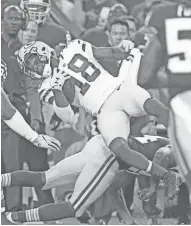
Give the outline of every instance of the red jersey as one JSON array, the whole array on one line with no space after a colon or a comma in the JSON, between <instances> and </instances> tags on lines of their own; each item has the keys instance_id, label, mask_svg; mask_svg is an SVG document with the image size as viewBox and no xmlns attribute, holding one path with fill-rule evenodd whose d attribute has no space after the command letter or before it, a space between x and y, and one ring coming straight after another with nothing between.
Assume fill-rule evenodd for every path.
<instances>
[{"instance_id":1,"label":"red jersey","mask_svg":"<svg viewBox=\"0 0 191 226\"><path fill-rule=\"evenodd\" d=\"M150 20L149 25L156 29L158 38L161 44L162 49L164 57L164 61L163 64L165 65L168 76L168 85L171 97L177 94L185 91L191 88L191 2L185 4L175 4L166 6L162 6L156 9L151 16Z\"/></svg>"}]
</instances>

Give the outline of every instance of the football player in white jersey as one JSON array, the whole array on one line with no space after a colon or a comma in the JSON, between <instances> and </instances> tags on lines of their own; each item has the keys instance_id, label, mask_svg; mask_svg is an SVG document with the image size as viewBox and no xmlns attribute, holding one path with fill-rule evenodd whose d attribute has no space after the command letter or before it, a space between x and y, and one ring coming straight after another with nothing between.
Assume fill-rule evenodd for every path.
<instances>
[{"instance_id":1,"label":"football player in white jersey","mask_svg":"<svg viewBox=\"0 0 191 226\"><path fill-rule=\"evenodd\" d=\"M129 125L129 120L131 116L137 117L148 114L155 116L166 126L167 125L168 111L166 107L151 96L147 91L136 85L134 85L126 78L128 73L137 73L140 60L140 53L134 49L132 43L126 40L122 41L118 47L104 48L96 48L86 42L79 40L73 40L60 54L59 63L58 68L55 68L52 79L52 87L54 91L56 99L53 105L58 116L62 118L64 110L71 110L70 105L71 103L78 106L81 105L90 113L97 116L98 127L107 145L117 157L123 160L126 164L148 172L152 174L155 174L162 178L168 174L161 168L151 162L140 154L138 154L129 148L127 141L130 131L130 126L123 126L125 125ZM100 58L114 58L117 60L125 59L126 67L122 67L117 78L112 77L99 63ZM74 85L72 93L71 85L70 82ZM68 81L69 76L73 77ZM62 87L64 92L62 94Z\"/></svg>"},{"instance_id":2,"label":"football player in white jersey","mask_svg":"<svg viewBox=\"0 0 191 226\"><path fill-rule=\"evenodd\" d=\"M47 77L47 74L53 74L51 83L55 94L56 100L53 104L54 109L58 116L65 121L64 117L68 111L71 117L66 118L72 119L73 112L69 104L77 105L81 105L90 113L97 116L98 122L98 127L106 143L113 153L129 165L156 175L162 178L163 176L168 177L169 173L162 168L151 162L142 155L137 153L130 149L126 141L130 130L129 126L123 126L129 124L129 118L133 116L137 117L148 113L159 118L160 122L167 126L168 111L166 107L155 99L151 97L149 93L145 90L136 85L134 85L126 79L128 73L135 74L138 72L138 68L140 61L140 53L134 49L131 51L133 44L131 41L124 40L116 47L97 48L86 42L77 39L69 43L67 47L60 53L59 62L56 60L54 52L51 48L44 43L40 42L33 42L21 48L18 55L18 61L21 67L27 75L37 78ZM103 58L121 60L125 59L126 66L121 69L117 78L112 77L98 62Z\"/></svg>"}]
</instances>

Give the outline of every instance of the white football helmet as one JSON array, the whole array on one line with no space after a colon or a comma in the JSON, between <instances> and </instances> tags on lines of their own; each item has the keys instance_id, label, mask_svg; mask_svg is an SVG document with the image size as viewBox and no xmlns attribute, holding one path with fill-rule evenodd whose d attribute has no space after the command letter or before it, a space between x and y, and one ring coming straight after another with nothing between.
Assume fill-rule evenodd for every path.
<instances>
[{"instance_id":1,"label":"white football helmet","mask_svg":"<svg viewBox=\"0 0 191 226\"><path fill-rule=\"evenodd\" d=\"M17 57L17 61L20 67L22 72L24 72L25 75L29 76L34 79L43 79L47 78L52 75L52 70L50 64L51 56L56 57L56 54L54 50L49 46L43 42L39 41L34 41L22 46L20 50L16 52Z\"/></svg>"},{"instance_id":2,"label":"white football helmet","mask_svg":"<svg viewBox=\"0 0 191 226\"><path fill-rule=\"evenodd\" d=\"M29 14L30 19L35 20L37 23L38 24L44 23L47 19L49 16L49 15L51 8L51 4L50 0L21 0L20 6L22 7L20 8L27 10Z\"/></svg>"}]
</instances>

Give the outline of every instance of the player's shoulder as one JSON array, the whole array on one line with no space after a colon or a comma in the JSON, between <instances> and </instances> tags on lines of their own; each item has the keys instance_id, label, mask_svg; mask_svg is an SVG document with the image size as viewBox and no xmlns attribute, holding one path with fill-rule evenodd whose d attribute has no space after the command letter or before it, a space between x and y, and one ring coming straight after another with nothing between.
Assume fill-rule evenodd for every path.
<instances>
[{"instance_id":1,"label":"player's shoulder","mask_svg":"<svg viewBox=\"0 0 191 226\"><path fill-rule=\"evenodd\" d=\"M72 40L69 45L69 47L76 51L80 51L81 53L85 53L89 55L91 58L92 52L93 54L92 45L90 43L80 39L74 39L76 40Z\"/></svg>"},{"instance_id":2,"label":"player's shoulder","mask_svg":"<svg viewBox=\"0 0 191 226\"><path fill-rule=\"evenodd\" d=\"M71 41L70 44L70 45L74 45L79 46L83 48L85 48L85 45L92 45L90 43L81 39L75 39Z\"/></svg>"},{"instance_id":3,"label":"player's shoulder","mask_svg":"<svg viewBox=\"0 0 191 226\"><path fill-rule=\"evenodd\" d=\"M166 19L176 17L177 13L177 10L178 4L164 4L158 7L151 13L149 18L148 19L148 25L157 29L161 29L163 26Z\"/></svg>"}]
</instances>

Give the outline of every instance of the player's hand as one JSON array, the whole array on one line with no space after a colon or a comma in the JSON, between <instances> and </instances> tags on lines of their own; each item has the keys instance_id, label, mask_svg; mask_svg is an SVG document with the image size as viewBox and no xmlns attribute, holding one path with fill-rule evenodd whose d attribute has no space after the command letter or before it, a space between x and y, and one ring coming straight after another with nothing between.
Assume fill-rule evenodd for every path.
<instances>
[{"instance_id":1,"label":"player's hand","mask_svg":"<svg viewBox=\"0 0 191 226\"><path fill-rule=\"evenodd\" d=\"M38 91L40 99L40 100L46 103L49 103L50 105L51 101L50 102L51 98L54 98L54 94L52 90L52 88L50 84L51 79L50 77L46 79L42 82L42 84L38 87Z\"/></svg>"},{"instance_id":2,"label":"player's hand","mask_svg":"<svg viewBox=\"0 0 191 226\"><path fill-rule=\"evenodd\" d=\"M38 135L38 138L37 136L36 140L33 141L33 144L38 147L47 149L53 151L59 151L61 147L61 143L56 139L47 135Z\"/></svg>"},{"instance_id":3,"label":"player's hand","mask_svg":"<svg viewBox=\"0 0 191 226\"><path fill-rule=\"evenodd\" d=\"M118 44L120 45L118 45L120 50L124 52L128 52L132 50L134 47L134 43L132 41L128 40L123 40Z\"/></svg>"},{"instance_id":4,"label":"player's hand","mask_svg":"<svg viewBox=\"0 0 191 226\"><path fill-rule=\"evenodd\" d=\"M61 91L64 84L66 80L70 79L71 77L68 72L67 67L63 67L65 66L61 67L54 68L53 75L50 82L51 88L54 90L59 90Z\"/></svg>"}]
</instances>

